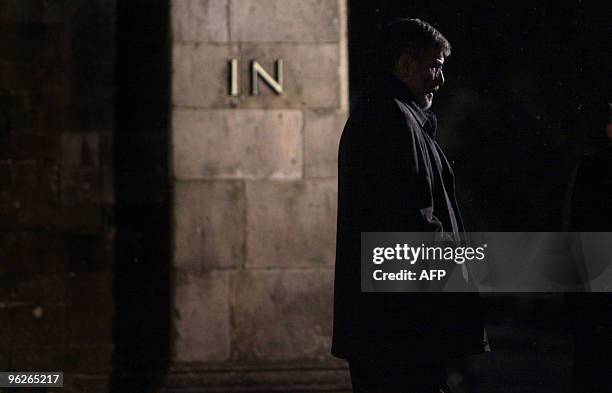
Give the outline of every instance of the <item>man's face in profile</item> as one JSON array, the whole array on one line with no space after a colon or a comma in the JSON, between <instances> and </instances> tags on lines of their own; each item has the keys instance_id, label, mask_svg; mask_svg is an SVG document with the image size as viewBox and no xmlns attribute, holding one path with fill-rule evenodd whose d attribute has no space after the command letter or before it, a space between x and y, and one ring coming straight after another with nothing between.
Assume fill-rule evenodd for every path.
<instances>
[{"instance_id":1,"label":"man's face in profile","mask_svg":"<svg viewBox=\"0 0 612 393\"><path fill-rule=\"evenodd\" d=\"M445 81L442 68L445 59L443 51L438 49L430 48L422 52L420 58L414 58L407 53L403 53L400 57L396 70L396 75L409 89L416 99L417 104L424 109L429 109L432 105L434 93L443 85Z\"/></svg>"}]
</instances>

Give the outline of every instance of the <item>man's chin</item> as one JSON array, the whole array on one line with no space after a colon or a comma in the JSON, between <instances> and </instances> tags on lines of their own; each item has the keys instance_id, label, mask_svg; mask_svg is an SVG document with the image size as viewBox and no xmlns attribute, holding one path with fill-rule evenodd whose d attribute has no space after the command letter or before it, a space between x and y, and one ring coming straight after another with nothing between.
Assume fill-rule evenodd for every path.
<instances>
[{"instance_id":1,"label":"man's chin","mask_svg":"<svg viewBox=\"0 0 612 393\"><path fill-rule=\"evenodd\" d=\"M418 104L421 108L425 110L430 108L432 104L433 100L433 97L428 94L428 95L420 97L419 96L418 103Z\"/></svg>"}]
</instances>

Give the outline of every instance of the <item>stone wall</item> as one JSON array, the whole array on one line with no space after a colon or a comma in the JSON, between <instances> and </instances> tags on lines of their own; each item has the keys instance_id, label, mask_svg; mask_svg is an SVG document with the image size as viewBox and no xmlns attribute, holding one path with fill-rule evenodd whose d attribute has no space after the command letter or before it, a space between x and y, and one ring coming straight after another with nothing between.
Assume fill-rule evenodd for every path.
<instances>
[{"instance_id":1,"label":"stone wall","mask_svg":"<svg viewBox=\"0 0 612 393\"><path fill-rule=\"evenodd\" d=\"M338 140L347 112L346 19L345 0L175 0L7 1L0 4L0 151L0 370L63 370L66 392L180 391L198 388L204 391L336 390L348 387L344 365L329 356L336 204L336 159ZM272 76L276 59L284 59L284 93L278 96L260 79L260 95L251 96L249 62L256 59ZM234 57L240 66L239 95L228 93L228 61Z\"/></svg>"},{"instance_id":2,"label":"stone wall","mask_svg":"<svg viewBox=\"0 0 612 393\"><path fill-rule=\"evenodd\" d=\"M115 2L111 0L97 0L84 2L6 0L0 6L0 179L0 370L30 371L61 370L68 375L65 392L79 391L78 386L91 379L95 386L103 387L111 370L113 308L112 283L112 265L114 248L112 131L114 126L113 109L113 89Z\"/></svg>"},{"instance_id":3,"label":"stone wall","mask_svg":"<svg viewBox=\"0 0 612 393\"><path fill-rule=\"evenodd\" d=\"M346 8L345 0L172 0L172 62L171 159L174 194L173 209L173 367L168 383L175 388L198 385L202 389L264 389L271 386L294 390L303 385L315 390L347 385L344 367L329 356L330 346L335 242L337 147L347 112ZM260 79L260 95L251 95L249 65L254 59L274 77L276 59L283 59L284 91L279 96ZM229 94L229 59L238 59L240 92L236 97Z\"/></svg>"}]
</instances>

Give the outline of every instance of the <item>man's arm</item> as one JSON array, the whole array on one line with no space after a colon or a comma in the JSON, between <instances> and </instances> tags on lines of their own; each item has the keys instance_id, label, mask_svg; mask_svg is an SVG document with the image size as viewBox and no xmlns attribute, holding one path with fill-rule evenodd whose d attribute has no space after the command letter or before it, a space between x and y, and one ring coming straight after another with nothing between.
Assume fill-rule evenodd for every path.
<instances>
[{"instance_id":1,"label":"man's arm","mask_svg":"<svg viewBox=\"0 0 612 393\"><path fill-rule=\"evenodd\" d=\"M369 120L369 139L373 152L366 157L367 178L371 181L371 192L373 201L379 214L379 224L383 231L443 232L443 228L440 220L435 216L432 196L431 177L432 172L425 147L420 138L420 127L413 117L404 113L395 100L390 99L379 102L373 106Z\"/></svg>"}]
</instances>

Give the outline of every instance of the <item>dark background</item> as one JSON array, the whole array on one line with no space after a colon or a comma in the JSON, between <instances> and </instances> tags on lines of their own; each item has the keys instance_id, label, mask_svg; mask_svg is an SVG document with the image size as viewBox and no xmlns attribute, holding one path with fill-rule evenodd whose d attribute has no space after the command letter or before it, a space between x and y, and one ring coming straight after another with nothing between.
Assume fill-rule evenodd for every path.
<instances>
[{"instance_id":1,"label":"dark background","mask_svg":"<svg viewBox=\"0 0 612 393\"><path fill-rule=\"evenodd\" d=\"M383 26L397 17L421 18L436 27L452 44L452 54L444 64L445 84L436 95L432 108L439 120L438 139L454 167L457 183L457 194L467 231L562 231L572 173L581 156L609 144L605 134L610 98L611 4L604 2L574 1L458 1L454 2L353 0L349 2L349 48L350 96L352 105L375 82L379 67L378 42ZM573 360L573 338L564 296L560 294L483 294L487 310L487 328L494 352L456 363L451 379L458 391L495 392L569 392ZM612 222L612 216L600 218Z\"/></svg>"},{"instance_id":2,"label":"dark background","mask_svg":"<svg viewBox=\"0 0 612 393\"><path fill-rule=\"evenodd\" d=\"M453 50L444 67L446 82L434 99L432 109L439 117L439 138L454 166L458 181L458 193L467 229L473 231L555 231L561 228L564 196L573 167L580 155L607 144L604 132L608 114L607 104L610 100L610 36L611 6L605 2L571 1L469 1L447 2L412 1L354 1L350 2L349 37L351 103L367 89L377 66L377 42L383 25L398 17L421 18L435 26L451 43Z\"/></svg>"}]
</instances>

